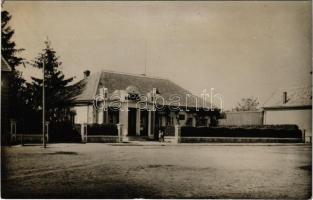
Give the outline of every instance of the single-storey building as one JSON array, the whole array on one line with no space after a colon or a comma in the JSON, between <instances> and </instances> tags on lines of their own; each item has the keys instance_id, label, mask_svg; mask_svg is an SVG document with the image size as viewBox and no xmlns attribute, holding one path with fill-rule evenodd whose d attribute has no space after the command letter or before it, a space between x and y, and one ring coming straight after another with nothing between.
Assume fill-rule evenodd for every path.
<instances>
[{"instance_id":1,"label":"single-storey building","mask_svg":"<svg viewBox=\"0 0 313 200\"><path fill-rule=\"evenodd\" d=\"M147 136L153 138L160 127L173 126L177 124L181 125L198 126L208 126L216 120L219 110L207 101L205 101L201 98L192 94L188 91L168 79L152 77L144 75L140 75L103 71L91 74L90 71L84 71L84 79L75 84L73 91L75 93L73 101L74 121L75 124L104 124L108 123L117 124L122 124L122 130L124 135L131 136Z\"/></svg>"},{"instance_id":2,"label":"single-storey building","mask_svg":"<svg viewBox=\"0 0 313 200\"><path fill-rule=\"evenodd\" d=\"M2 144L4 144L8 143L9 129L9 99L8 101L9 95L9 81L8 76L10 72L11 74L12 69L11 68L5 59L1 56L1 138Z\"/></svg>"},{"instance_id":3,"label":"single-storey building","mask_svg":"<svg viewBox=\"0 0 313 200\"><path fill-rule=\"evenodd\" d=\"M305 135L307 141L312 135L312 86L304 86L300 87L294 87L290 88L278 89L266 103L263 107L264 111L264 124L296 124L302 131Z\"/></svg>"}]
</instances>

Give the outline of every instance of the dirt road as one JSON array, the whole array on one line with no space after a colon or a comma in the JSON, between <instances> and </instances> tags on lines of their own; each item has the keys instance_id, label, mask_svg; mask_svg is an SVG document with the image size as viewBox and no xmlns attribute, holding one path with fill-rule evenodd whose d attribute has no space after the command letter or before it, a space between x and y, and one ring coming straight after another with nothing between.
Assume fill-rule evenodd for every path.
<instances>
[{"instance_id":1,"label":"dirt road","mask_svg":"<svg viewBox=\"0 0 313 200\"><path fill-rule=\"evenodd\" d=\"M18 198L107 198L283 198L309 198L311 194L311 146L301 144L247 145L242 144L172 145L145 145L93 144L49 144L47 150L37 146L24 146L2 147L3 156L2 165L2 197L7 198L11 197Z\"/></svg>"}]
</instances>

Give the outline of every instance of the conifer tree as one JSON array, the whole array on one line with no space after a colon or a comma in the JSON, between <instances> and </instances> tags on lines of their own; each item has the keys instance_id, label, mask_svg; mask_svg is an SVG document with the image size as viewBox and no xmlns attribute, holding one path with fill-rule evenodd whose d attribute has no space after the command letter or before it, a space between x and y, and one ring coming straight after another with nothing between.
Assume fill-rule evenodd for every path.
<instances>
[{"instance_id":1,"label":"conifer tree","mask_svg":"<svg viewBox=\"0 0 313 200\"><path fill-rule=\"evenodd\" d=\"M45 101L46 119L51 122L64 121L68 116L69 106L71 102L71 98L69 88L73 78L65 78L64 74L58 68L63 64L59 60L49 41L45 41L45 47L39 55L33 62L33 66L37 68L42 69L44 63L45 70L44 74L45 82ZM28 85L31 91L30 100L32 102L33 108L38 111L42 109L42 86L43 82L42 78L38 78L32 77L32 83Z\"/></svg>"},{"instance_id":2,"label":"conifer tree","mask_svg":"<svg viewBox=\"0 0 313 200\"><path fill-rule=\"evenodd\" d=\"M25 96L26 90L26 85L21 72L16 69L23 62L23 58L19 57L18 54L25 49L16 48L16 43L12 39L14 32L14 28L13 30L9 24L12 17L8 11L3 10L1 13L1 55L7 62L10 66L12 70L8 75L8 83L9 95L8 99L10 103L9 104L9 117L17 120L22 119L25 115L27 108Z\"/></svg>"}]
</instances>

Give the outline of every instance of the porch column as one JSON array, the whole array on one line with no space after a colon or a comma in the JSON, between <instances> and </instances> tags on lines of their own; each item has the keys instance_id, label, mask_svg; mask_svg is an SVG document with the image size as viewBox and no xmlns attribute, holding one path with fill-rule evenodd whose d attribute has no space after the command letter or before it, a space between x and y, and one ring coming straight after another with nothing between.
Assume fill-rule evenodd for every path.
<instances>
[{"instance_id":1,"label":"porch column","mask_svg":"<svg viewBox=\"0 0 313 200\"><path fill-rule=\"evenodd\" d=\"M181 131L181 127L179 125L175 125L175 143L180 143Z\"/></svg>"},{"instance_id":2,"label":"porch column","mask_svg":"<svg viewBox=\"0 0 313 200\"><path fill-rule=\"evenodd\" d=\"M105 108L104 106L105 110L103 110L103 118L104 118L103 122L107 124L109 123L109 110L108 103L109 102L105 101Z\"/></svg>"},{"instance_id":3,"label":"porch column","mask_svg":"<svg viewBox=\"0 0 313 200\"><path fill-rule=\"evenodd\" d=\"M195 116L192 116L192 127L196 127L196 120Z\"/></svg>"},{"instance_id":4,"label":"porch column","mask_svg":"<svg viewBox=\"0 0 313 200\"><path fill-rule=\"evenodd\" d=\"M104 113L103 109L99 109L97 113L98 115L98 124L103 124L104 122Z\"/></svg>"},{"instance_id":5,"label":"porch column","mask_svg":"<svg viewBox=\"0 0 313 200\"><path fill-rule=\"evenodd\" d=\"M154 134L155 122L155 111L153 111L149 110L148 113L148 137L150 138L154 138Z\"/></svg>"},{"instance_id":6,"label":"porch column","mask_svg":"<svg viewBox=\"0 0 313 200\"><path fill-rule=\"evenodd\" d=\"M122 124L123 124L122 129L123 136L121 137L123 137L123 141L127 140L126 139L127 134L128 136L128 109L127 104L123 103L120 109L119 114L119 123Z\"/></svg>"},{"instance_id":7,"label":"porch column","mask_svg":"<svg viewBox=\"0 0 313 200\"><path fill-rule=\"evenodd\" d=\"M151 137L151 112L149 109L148 114L148 137Z\"/></svg>"},{"instance_id":8,"label":"porch column","mask_svg":"<svg viewBox=\"0 0 313 200\"><path fill-rule=\"evenodd\" d=\"M104 110L104 117L105 119L104 121L107 125L109 122L109 114L108 107L105 112Z\"/></svg>"},{"instance_id":9,"label":"porch column","mask_svg":"<svg viewBox=\"0 0 313 200\"><path fill-rule=\"evenodd\" d=\"M136 135L139 136L140 134L140 117L141 119L140 114L141 113L139 108L137 108L136 113Z\"/></svg>"}]
</instances>

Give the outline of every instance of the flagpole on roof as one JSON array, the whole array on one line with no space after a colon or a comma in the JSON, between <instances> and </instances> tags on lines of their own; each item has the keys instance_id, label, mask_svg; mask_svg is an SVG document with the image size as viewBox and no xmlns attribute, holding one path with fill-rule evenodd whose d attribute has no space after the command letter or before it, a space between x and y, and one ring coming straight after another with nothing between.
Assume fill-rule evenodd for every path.
<instances>
[{"instance_id":1,"label":"flagpole on roof","mask_svg":"<svg viewBox=\"0 0 313 200\"><path fill-rule=\"evenodd\" d=\"M147 64L147 40L145 40L145 68L144 73L146 76Z\"/></svg>"}]
</instances>

